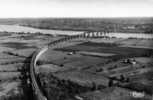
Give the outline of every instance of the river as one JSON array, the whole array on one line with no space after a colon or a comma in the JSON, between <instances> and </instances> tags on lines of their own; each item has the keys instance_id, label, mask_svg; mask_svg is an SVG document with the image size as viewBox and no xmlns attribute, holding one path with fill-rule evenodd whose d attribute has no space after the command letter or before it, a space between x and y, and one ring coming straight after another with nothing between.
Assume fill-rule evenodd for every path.
<instances>
[{"instance_id":1,"label":"river","mask_svg":"<svg viewBox=\"0 0 153 100\"><path fill-rule=\"evenodd\" d=\"M5 32L3 31L12 32L22 32L29 33L27 32L33 33L40 32L44 34L56 34L69 35L73 35L82 33L84 31L71 31L59 30L43 29L34 28L30 27L15 25L0 25L0 32ZM149 38L153 39L153 34L136 33L135 33L110 33L106 35L110 37L125 38Z\"/></svg>"}]
</instances>

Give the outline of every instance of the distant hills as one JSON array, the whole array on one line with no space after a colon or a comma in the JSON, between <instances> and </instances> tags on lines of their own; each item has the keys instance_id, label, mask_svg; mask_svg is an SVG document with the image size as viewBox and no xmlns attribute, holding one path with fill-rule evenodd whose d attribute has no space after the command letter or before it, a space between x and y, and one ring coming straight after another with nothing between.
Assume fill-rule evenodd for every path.
<instances>
[{"instance_id":1,"label":"distant hills","mask_svg":"<svg viewBox=\"0 0 153 100\"><path fill-rule=\"evenodd\" d=\"M17 24L19 25L33 27L43 29L47 29L64 30L87 31L106 31L113 32L136 33L153 33L153 18L19 18L21 19L14 18L11 18L7 19L0 19L0 24Z\"/></svg>"}]
</instances>

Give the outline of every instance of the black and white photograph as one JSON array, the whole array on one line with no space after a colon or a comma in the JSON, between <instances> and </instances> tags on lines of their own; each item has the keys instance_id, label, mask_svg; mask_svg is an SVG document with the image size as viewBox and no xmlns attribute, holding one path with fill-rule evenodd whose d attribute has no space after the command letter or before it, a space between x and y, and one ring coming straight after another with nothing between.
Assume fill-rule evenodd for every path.
<instances>
[{"instance_id":1,"label":"black and white photograph","mask_svg":"<svg viewBox=\"0 0 153 100\"><path fill-rule=\"evenodd\" d=\"M153 0L0 0L0 100L153 100Z\"/></svg>"}]
</instances>

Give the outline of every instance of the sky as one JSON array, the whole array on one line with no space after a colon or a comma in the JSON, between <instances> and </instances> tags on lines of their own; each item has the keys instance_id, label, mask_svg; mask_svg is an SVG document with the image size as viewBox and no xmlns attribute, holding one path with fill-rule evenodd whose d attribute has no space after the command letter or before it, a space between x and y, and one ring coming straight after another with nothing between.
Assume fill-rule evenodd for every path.
<instances>
[{"instance_id":1,"label":"sky","mask_svg":"<svg viewBox=\"0 0 153 100\"><path fill-rule=\"evenodd\" d=\"M34 18L41 17L153 17L153 0L0 0L0 18L11 18L30 17Z\"/></svg>"}]
</instances>

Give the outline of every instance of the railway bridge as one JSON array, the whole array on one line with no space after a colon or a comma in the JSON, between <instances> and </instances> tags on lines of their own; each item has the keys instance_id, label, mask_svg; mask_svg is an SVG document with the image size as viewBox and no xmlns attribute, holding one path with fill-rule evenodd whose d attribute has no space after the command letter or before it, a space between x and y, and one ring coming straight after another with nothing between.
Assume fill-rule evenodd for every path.
<instances>
[{"instance_id":1,"label":"railway bridge","mask_svg":"<svg viewBox=\"0 0 153 100\"><path fill-rule=\"evenodd\" d=\"M40 56L41 58L41 55L49 49L51 49L55 47L57 47L55 46L63 42L68 42L70 40L78 39L78 40L82 38L86 39L88 38L103 37L108 36L106 35L110 33L108 31L104 31L102 32L86 32L76 35L68 36L54 41L49 43L48 46L44 46L44 47L36 51L33 55L30 65L30 77L32 86L34 93L34 97L35 95L36 100L47 100L47 98L43 92L41 87L36 77L35 69L37 66L37 62L39 58Z\"/></svg>"}]
</instances>

